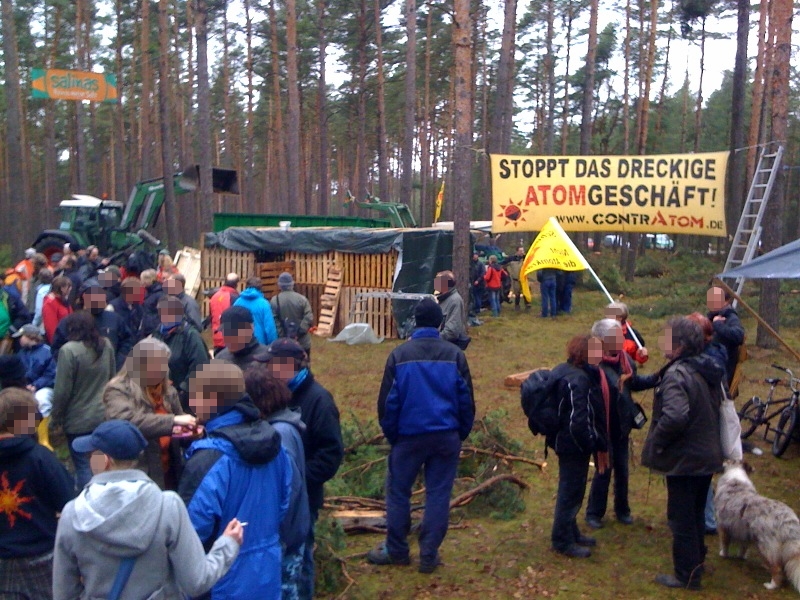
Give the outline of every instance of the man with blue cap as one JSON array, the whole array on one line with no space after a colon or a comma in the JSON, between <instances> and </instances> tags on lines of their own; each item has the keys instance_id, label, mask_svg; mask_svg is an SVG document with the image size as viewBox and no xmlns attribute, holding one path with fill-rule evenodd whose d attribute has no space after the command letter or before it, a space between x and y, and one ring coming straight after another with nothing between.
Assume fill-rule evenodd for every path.
<instances>
[{"instance_id":1,"label":"man with blue cap","mask_svg":"<svg viewBox=\"0 0 800 600\"><path fill-rule=\"evenodd\" d=\"M78 497L65 506L57 529L53 573L53 595L55 600L91 597L124 600L152 597L178 598L203 595L226 573L237 557L243 538L242 524L236 519L231 520L207 555L191 523L186 507L176 493L163 491L142 472L136 469L137 459L147 445L147 441L136 427L128 421L110 420L99 425L92 434L76 438L72 448L77 452L92 453L91 464L94 476ZM136 584L126 585L132 577Z\"/></svg>"}]
</instances>

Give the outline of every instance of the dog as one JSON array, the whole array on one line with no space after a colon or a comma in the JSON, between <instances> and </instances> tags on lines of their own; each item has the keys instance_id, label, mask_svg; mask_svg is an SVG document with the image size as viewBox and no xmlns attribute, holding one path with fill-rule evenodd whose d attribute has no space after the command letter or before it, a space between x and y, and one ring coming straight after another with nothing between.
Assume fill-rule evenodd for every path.
<instances>
[{"instance_id":1,"label":"dog","mask_svg":"<svg viewBox=\"0 0 800 600\"><path fill-rule=\"evenodd\" d=\"M745 465L738 461L725 461L725 472L718 481L714 498L721 557L729 557L730 543L736 543L740 548L738 558L746 558L748 547L752 544L756 545L771 574L771 580L763 585L770 590L778 589L786 578L800 592L800 521L794 511L784 503L759 495L748 476Z\"/></svg>"}]
</instances>

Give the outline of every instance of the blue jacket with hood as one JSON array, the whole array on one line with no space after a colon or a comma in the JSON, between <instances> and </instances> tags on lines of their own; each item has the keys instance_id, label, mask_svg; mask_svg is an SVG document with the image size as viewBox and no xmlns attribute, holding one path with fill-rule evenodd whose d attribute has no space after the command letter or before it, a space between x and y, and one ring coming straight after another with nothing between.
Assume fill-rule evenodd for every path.
<instances>
[{"instance_id":1,"label":"blue jacket with hood","mask_svg":"<svg viewBox=\"0 0 800 600\"><path fill-rule=\"evenodd\" d=\"M252 314L254 321L254 334L259 343L269 345L277 339L278 335L271 306L269 302L258 288L246 288L239 296L233 304L235 306L241 306L248 309Z\"/></svg>"},{"instance_id":2,"label":"blue jacket with hood","mask_svg":"<svg viewBox=\"0 0 800 600\"><path fill-rule=\"evenodd\" d=\"M187 461L179 487L179 493L187 506L191 521L204 544L208 544L218 537L232 518L248 523L238 559L225 576L212 589L211 596L214 600L252 598L280 600L281 596L281 553L280 534L281 524L289 507L293 475L291 459L281 445L280 436L268 422L260 418L259 411L246 395L228 411L218 415L206 423L207 438L192 443L187 453Z\"/></svg>"},{"instance_id":3,"label":"blue jacket with hood","mask_svg":"<svg viewBox=\"0 0 800 600\"><path fill-rule=\"evenodd\" d=\"M437 329L430 327L419 327L413 333L409 341L394 349L387 360L379 395L378 410L380 425L388 441L393 444L401 437L437 432L458 431L462 441L469 435L474 421L475 407L471 377L467 361L462 351L455 345L442 339Z\"/></svg>"}]
</instances>

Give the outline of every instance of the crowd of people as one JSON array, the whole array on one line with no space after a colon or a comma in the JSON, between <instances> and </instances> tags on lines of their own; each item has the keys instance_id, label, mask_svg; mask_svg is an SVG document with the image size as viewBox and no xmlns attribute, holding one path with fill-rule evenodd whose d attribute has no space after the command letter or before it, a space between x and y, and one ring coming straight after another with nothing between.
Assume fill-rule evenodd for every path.
<instances>
[{"instance_id":1,"label":"crowd of people","mask_svg":"<svg viewBox=\"0 0 800 600\"><path fill-rule=\"evenodd\" d=\"M7 319L0 319L7 348L0 361L0 459L5 497L0 525L0 597L38 598L125 598L313 598L314 585L314 529L323 500L323 486L337 471L344 454L337 403L311 373L309 329L314 318L309 301L295 290L291 274L282 274L272 303L262 294L260 278L247 279L245 290L237 292L239 278L233 272L209 300L214 359L202 338L203 322L197 302L185 292L185 280L165 254L159 255L159 268L125 273L104 265L92 248L73 256L65 246L66 257L57 257L55 278L41 277L51 268L19 266L3 289ZM43 319L37 325L24 303L32 296L43 296ZM61 443L69 450L70 474L50 450ZM25 260L37 266L43 257L29 251Z\"/></svg>"},{"instance_id":2,"label":"crowd of people","mask_svg":"<svg viewBox=\"0 0 800 600\"><path fill-rule=\"evenodd\" d=\"M258 278L248 279L241 293L235 272L210 298L208 323L202 322L196 301L185 293L185 278L161 255L158 268L135 273L116 272L89 248L84 257L67 247L54 271L33 252L1 291L0 326L9 353L0 357L0 453L5 501L0 528L0 593L29 598L270 598L307 599L313 597L315 529L327 482L336 474L344 455L338 408L331 394L311 372L312 308L287 272L278 277L279 292L267 300ZM666 587L700 588L705 555L706 511L712 474L720 470L719 406L730 385L745 333L724 291L713 287L708 294L708 313L670 319L658 341L668 364L647 377L636 372L649 358L645 340L630 324L627 306L612 302L589 332L568 340L566 361L549 373L559 424L546 440L559 457L559 478L551 538L553 550L572 558L588 557L597 540L581 532L577 521L594 461L585 522L590 528L603 528L612 489L614 518L624 526L635 522L628 491L629 435L642 424L633 392L655 388L655 401L642 457L643 464L666 475L674 573L656 577ZM378 422L390 446L386 481L387 539L365 556L374 565L409 565L412 486L422 470L425 478L425 511L418 533L420 573L433 573L441 563L439 550L448 530L450 501L462 445L474 426L475 400L466 354L468 306L457 292L454 274L445 270L434 277L435 299L421 300L414 309L415 327L409 339L388 354L377 403ZM499 315L504 272L519 285L520 253L504 267L491 259L483 272L473 264L472 288L485 281L492 310ZM558 288L556 274L540 273L544 317L570 307L552 296ZM74 474L70 474L49 449L61 441L67 445ZM38 323L26 306L31 297L42 313ZM200 334L207 323L211 328L211 353Z\"/></svg>"},{"instance_id":3,"label":"crowd of people","mask_svg":"<svg viewBox=\"0 0 800 600\"><path fill-rule=\"evenodd\" d=\"M476 316L488 307L493 317L499 317L503 304L514 304L514 310L519 311L523 305L526 311L531 309L532 304L522 291L522 268L526 253L524 247L519 247L513 255L500 259L497 254L490 254L486 259L477 252L473 253L470 265L470 308ZM541 317L555 317L560 314L571 314L573 290L577 282L577 273L554 268L536 270L535 278L539 285L541 302ZM529 274L525 276L529 289L533 283L533 276Z\"/></svg>"},{"instance_id":4,"label":"crowd of people","mask_svg":"<svg viewBox=\"0 0 800 600\"><path fill-rule=\"evenodd\" d=\"M715 525L707 522L708 505L712 497L710 486L713 474L721 471L723 458L720 437L720 403L728 397L745 332L725 290L714 286L708 291L706 315L697 313L668 320L658 342L668 362L653 375L640 376L635 368L649 357L643 340L627 322L628 312L626 305L614 302L607 307L605 318L595 322L589 333L572 337L567 346L567 361L551 371L552 391L558 414L558 426L546 439L559 457L559 481L551 539L554 551L576 559L588 557L597 540L581 532L577 519L586 491L590 461L595 463L584 523L593 530L603 527L613 475L614 513L617 521L625 526L635 522L628 494L629 434L643 423L635 419L639 410L630 393L655 388L653 411L641 458L643 465L667 477L667 520L673 536L673 573L658 575L655 582L670 588L700 589L706 553L705 534L715 533Z\"/></svg>"}]
</instances>

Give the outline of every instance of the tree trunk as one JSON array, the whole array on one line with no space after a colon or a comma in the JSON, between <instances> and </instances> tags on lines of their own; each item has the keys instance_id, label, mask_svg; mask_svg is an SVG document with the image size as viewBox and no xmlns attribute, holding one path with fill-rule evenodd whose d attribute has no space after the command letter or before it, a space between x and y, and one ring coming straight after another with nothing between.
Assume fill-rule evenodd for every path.
<instances>
[{"instance_id":1,"label":"tree trunk","mask_svg":"<svg viewBox=\"0 0 800 600\"><path fill-rule=\"evenodd\" d=\"M115 0L116 29L115 50L115 67L117 82L118 103L113 107L114 145L113 153L114 157L114 181L115 199L123 202L127 202L129 190L126 167L126 150L123 95L125 89L123 67L123 36L124 28L122 12L122 0Z\"/></svg>"},{"instance_id":2,"label":"tree trunk","mask_svg":"<svg viewBox=\"0 0 800 600\"><path fill-rule=\"evenodd\" d=\"M556 85L554 51L553 43L555 32L555 7L554 0L547 0L546 5L547 14L546 37L545 44L546 52L544 66L545 72L544 76L547 96L547 116L545 122L545 132L544 153L549 155L554 153L555 118L556 102L555 95Z\"/></svg>"},{"instance_id":3,"label":"tree trunk","mask_svg":"<svg viewBox=\"0 0 800 600\"><path fill-rule=\"evenodd\" d=\"M273 123L270 147L273 157L270 174L276 185L272 186L276 192L267 196L271 200L269 207L273 212L284 213L289 212L289 206L287 190L289 185L284 144L285 135L283 123L283 108L281 94L281 75L279 55L279 33L277 17L274 4L274 0L270 0L269 13L271 45L271 59L273 88L272 109Z\"/></svg>"},{"instance_id":4,"label":"tree trunk","mask_svg":"<svg viewBox=\"0 0 800 600\"><path fill-rule=\"evenodd\" d=\"M253 65L253 23L250 11L250 0L244 0L243 6L245 14L246 56L247 100L244 156L242 179L242 187L240 191L244 200L245 210L250 213L255 212L256 208L253 203L254 138L254 95L255 91Z\"/></svg>"},{"instance_id":5,"label":"tree trunk","mask_svg":"<svg viewBox=\"0 0 800 600\"><path fill-rule=\"evenodd\" d=\"M453 268L459 292L464 299L468 299L469 283L470 240L469 225L471 217L471 204L472 158L471 154L472 138L472 38L472 21L470 13L470 0L454 0L454 12L452 32L455 65L454 80L455 89L454 120L455 139L453 154L453 181L460 182L458 194L451 185L446 193L454 207Z\"/></svg>"},{"instance_id":6,"label":"tree trunk","mask_svg":"<svg viewBox=\"0 0 800 600\"><path fill-rule=\"evenodd\" d=\"M767 48L766 44L767 28L767 20L770 2L760 2L757 57L753 80L751 112L747 144L747 162L746 185L750 184L755 169L756 159L759 150L758 145L760 141L761 120L762 108L765 104L764 93L765 74L767 70Z\"/></svg>"},{"instance_id":7,"label":"tree trunk","mask_svg":"<svg viewBox=\"0 0 800 600\"><path fill-rule=\"evenodd\" d=\"M368 186L367 143L366 125L367 119L366 97L368 93L367 86L367 60L368 45L366 0L360 0L359 11L357 18L358 28L358 60L356 80L357 84L357 98L356 137L356 159L354 180L355 184L353 192L357 198L361 198L366 193L370 191Z\"/></svg>"},{"instance_id":8,"label":"tree trunk","mask_svg":"<svg viewBox=\"0 0 800 600\"><path fill-rule=\"evenodd\" d=\"M592 125L592 118L594 94L594 80L597 45L597 31L599 0L591 0L590 9L590 17L588 35L588 46L585 67L585 73L583 87L582 109L580 131L580 155L589 155L591 151Z\"/></svg>"},{"instance_id":9,"label":"tree trunk","mask_svg":"<svg viewBox=\"0 0 800 600\"><path fill-rule=\"evenodd\" d=\"M211 126L210 91L208 65L208 9L206 0L195 0L195 18L197 53L197 141L199 150L200 182L198 200L198 215L202 232L211 232L213 225L212 147Z\"/></svg>"},{"instance_id":10,"label":"tree trunk","mask_svg":"<svg viewBox=\"0 0 800 600\"><path fill-rule=\"evenodd\" d=\"M498 67L494 110L491 117L491 129L489 133L489 153L508 154L510 148L511 134L513 123L514 58L515 50L516 18L517 0L504 0L504 21Z\"/></svg>"},{"instance_id":11,"label":"tree trunk","mask_svg":"<svg viewBox=\"0 0 800 600\"><path fill-rule=\"evenodd\" d=\"M561 155L567 154L567 144L569 129L569 121L570 115L569 106L570 88L569 81L571 73L570 68L570 63L572 39L572 28L575 16L572 0L568 0L567 6L566 31L566 41L564 87L564 94L562 102L561 141Z\"/></svg>"},{"instance_id":12,"label":"tree trunk","mask_svg":"<svg viewBox=\"0 0 800 600\"><path fill-rule=\"evenodd\" d=\"M386 126L384 60L383 56L382 35L381 0L375 0L374 5L376 51L377 59L377 139L378 181L379 197L385 201L389 201L389 180L388 153Z\"/></svg>"},{"instance_id":13,"label":"tree trunk","mask_svg":"<svg viewBox=\"0 0 800 600\"><path fill-rule=\"evenodd\" d=\"M417 9L416 0L405 0L405 20L406 40L404 93L403 124L403 144L401 154L402 167L401 178L400 202L409 204L412 196L413 174L413 161L416 101L416 66L417 44ZM420 225L425 219L426 215L420 210Z\"/></svg>"},{"instance_id":14,"label":"tree trunk","mask_svg":"<svg viewBox=\"0 0 800 600\"><path fill-rule=\"evenodd\" d=\"M87 193L87 166L85 134L85 114L82 102L75 102L75 175L75 188L82 193ZM83 27L88 26L85 22L85 0L76 0L75 6L76 14L76 69L85 70L85 55Z\"/></svg>"},{"instance_id":15,"label":"tree trunk","mask_svg":"<svg viewBox=\"0 0 800 600\"><path fill-rule=\"evenodd\" d=\"M737 228L745 197L746 184L746 164L744 150L745 140L744 136L745 122L745 93L732 93L729 172L727 194L727 228L729 233L733 233ZM749 19L749 0L737 0L737 46L734 66L732 86L732 90L745 90L747 74L747 50L750 24Z\"/></svg>"},{"instance_id":16,"label":"tree trunk","mask_svg":"<svg viewBox=\"0 0 800 600\"><path fill-rule=\"evenodd\" d=\"M318 46L318 55L319 71L317 95L317 116L319 136L319 144L318 148L319 156L319 214L326 215L330 214L330 194L331 186L329 168L329 141L327 109L326 70L327 45L326 18L326 0L317 0Z\"/></svg>"},{"instance_id":17,"label":"tree trunk","mask_svg":"<svg viewBox=\"0 0 800 600\"><path fill-rule=\"evenodd\" d=\"M159 0L159 13L158 17L159 27L159 114L160 120L162 168L164 184L164 210L166 223L168 243L172 248L177 248L179 244L178 234L177 209L175 202L175 197L173 177L173 154L169 91L170 87L169 48L169 27L168 0Z\"/></svg>"},{"instance_id":18,"label":"tree trunk","mask_svg":"<svg viewBox=\"0 0 800 600\"><path fill-rule=\"evenodd\" d=\"M420 130L420 141L421 151L420 155L421 169L420 216L419 226L425 226L431 222L433 217L432 206L433 205L430 182L435 180L431 163L431 146L433 142L432 127L433 116L431 112L431 55L432 19L431 0L428 0L427 5L426 25L423 106Z\"/></svg>"},{"instance_id":19,"label":"tree trunk","mask_svg":"<svg viewBox=\"0 0 800 600\"><path fill-rule=\"evenodd\" d=\"M788 126L791 56L791 44L793 9L793 0L773 0L771 20L774 20L775 42L770 93L771 99L771 139L783 143L787 140ZM775 197L767 204L762 237L764 250L769 251L781 246L783 237L783 224L785 219L783 185L785 175L783 170L779 170L775 182ZM759 312L766 322L775 330L779 330L780 312L779 302L780 280L766 279L762 283ZM757 345L768 349L777 347L777 340L770 336L767 330L759 324L757 332Z\"/></svg>"},{"instance_id":20,"label":"tree trunk","mask_svg":"<svg viewBox=\"0 0 800 600\"><path fill-rule=\"evenodd\" d=\"M290 212L295 214L303 212L301 203L302 191L300 186L301 178L300 151L300 105L298 75L297 36L297 21L295 0L286 0L285 4L286 12L286 25L287 55L286 59L288 98L287 113L287 159L288 181L288 200Z\"/></svg>"},{"instance_id":21,"label":"tree trunk","mask_svg":"<svg viewBox=\"0 0 800 600\"><path fill-rule=\"evenodd\" d=\"M695 126L694 143L693 148L694 152L698 152L700 147L700 141L702 121L703 95L703 87L705 56L706 28L706 18L702 17L700 52L699 80L695 108Z\"/></svg>"},{"instance_id":22,"label":"tree trunk","mask_svg":"<svg viewBox=\"0 0 800 600\"><path fill-rule=\"evenodd\" d=\"M19 256L30 241L31 224L37 222L33 220L35 210L25 198L26 182L26 173L23 163L24 150L23 145L23 119L21 97L20 67L12 0L2 0L3 51L4 61L6 105L6 151L8 192L6 196L7 202L4 207L6 239L11 243L13 256ZM18 215L22 218L9 219L9 215Z\"/></svg>"}]
</instances>

